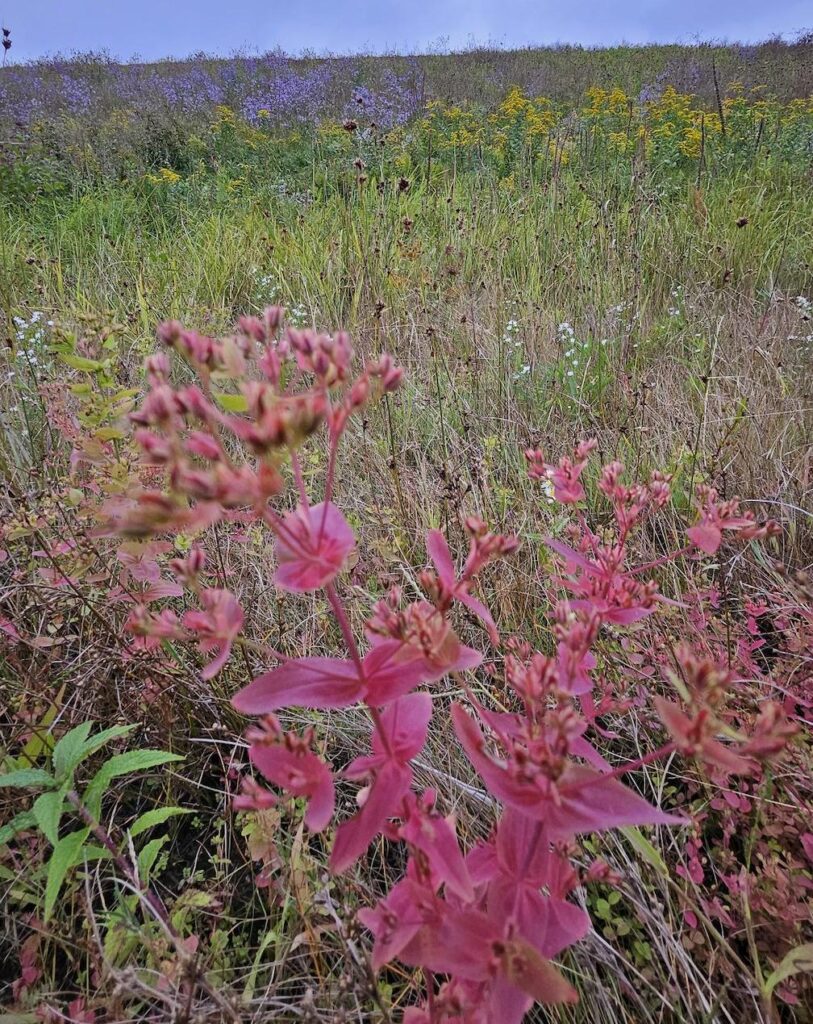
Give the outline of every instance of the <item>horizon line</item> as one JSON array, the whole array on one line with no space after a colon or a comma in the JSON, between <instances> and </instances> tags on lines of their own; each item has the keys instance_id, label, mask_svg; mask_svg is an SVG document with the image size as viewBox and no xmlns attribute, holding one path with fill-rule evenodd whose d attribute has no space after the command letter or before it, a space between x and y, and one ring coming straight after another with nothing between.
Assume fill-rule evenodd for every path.
<instances>
[{"instance_id":1,"label":"horizon line","mask_svg":"<svg viewBox=\"0 0 813 1024\"><path fill-rule=\"evenodd\" d=\"M146 60L137 52L128 57L120 57L106 48L47 52L40 56L17 61L11 55L2 66L20 68L61 61L70 63L94 59L120 65L178 64L196 61L229 61L259 59L273 55L288 60L316 60L374 58L447 57L479 52L516 53L536 50L540 51L575 50L598 52L621 49L646 49L673 47L684 49L729 48L740 46L759 47L780 44L788 47L813 43L813 29L803 27L790 33L778 32L757 40L695 37L691 40L654 40L638 41L623 39L604 44L580 43L576 41L529 42L521 45L509 45L493 39L481 42L473 38L466 46L442 48L443 37L426 46L406 49L388 47L372 50L355 49L346 51L324 50L318 52L309 48L289 52L280 46L260 51L247 46L234 48L226 53L195 51L183 56L169 55Z\"/></svg>"}]
</instances>

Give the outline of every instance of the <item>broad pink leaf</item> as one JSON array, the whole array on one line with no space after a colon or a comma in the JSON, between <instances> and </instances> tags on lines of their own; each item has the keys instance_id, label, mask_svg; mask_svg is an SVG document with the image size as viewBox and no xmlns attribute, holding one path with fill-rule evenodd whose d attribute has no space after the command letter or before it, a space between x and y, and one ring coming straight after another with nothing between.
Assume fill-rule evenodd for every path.
<instances>
[{"instance_id":1,"label":"broad pink leaf","mask_svg":"<svg viewBox=\"0 0 813 1024\"><path fill-rule=\"evenodd\" d=\"M401 953L428 920L433 917L434 894L407 875L392 888L383 900L373 908L361 908L357 915L362 924L372 932L375 938L372 960L373 969L377 971Z\"/></svg>"},{"instance_id":2,"label":"broad pink leaf","mask_svg":"<svg viewBox=\"0 0 813 1024\"><path fill-rule=\"evenodd\" d=\"M409 845L423 851L434 877L463 900L469 902L473 899L474 893L472 882L458 844L457 836L453 822L434 813L427 813L417 800L411 799L408 804L409 812L399 834Z\"/></svg>"},{"instance_id":3,"label":"broad pink leaf","mask_svg":"<svg viewBox=\"0 0 813 1024\"><path fill-rule=\"evenodd\" d=\"M699 743L692 734L694 724L676 703L656 695L654 701L658 714L671 737L680 749L688 744L702 760L726 774L749 774L753 772L755 763L711 736L701 739Z\"/></svg>"},{"instance_id":4,"label":"broad pink leaf","mask_svg":"<svg viewBox=\"0 0 813 1024\"><path fill-rule=\"evenodd\" d=\"M364 700L373 707L381 707L407 694L418 685L432 677L432 670L426 660L417 653L407 661L400 660L406 649L400 641L388 640L375 646L363 659L365 686Z\"/></svg>"},{"instance_id":5,"label":"broad pink leaf","mask_svg":"<svg viewBox=\"0 0 813 1024\"><path fill-rule=\"evenodd\" d=\"M486 626L491 640L495 645L499 645L500 641L499 633L491 613L485 604L477 598L464 590L455 594L456 598L478 617Z\"/></svg>"},{"instance_id":6,"label":"broad pink leaf","mask_svg":"<svg viewBox=\"0 0 813 1024\"><path fill-rule=\"evenodd\" d=\"M708 554L713 554L717 552L721 543L722 537L721 531L715 524L702 522L688 529L687 534L690 541L696 546Z\"/></svg>"},{"instance_id":7,"label":"broad pink leaf","mask_svg":"<svg viewBox=\"0 0 813 1024\"><path fill-rule=\"evenodd\" d=\"M532 946L515 939L506 944L502 959L502 973L509 984L525 993L537 1002L546 1005L578 1002L578 993L553 964L546 960Z\"/></svg>"},{"instance_id":8,"label":"broad pink leaf","mask_svg":"<svg viewBox=\"0 0 813 1024\"><path fill-rule=\"evenodd\" d=\"M388 761L376 775L367 793L365 802L357 814L339 825L330 859L330 871L339 874L351 867L365 852L375 837L383 828L387 820L400 812L401 801L409 790L412 780L412 770L407 766Z\"/></svg>"},{"instance_id":9,"label":"broad pink leaf","mask_svg":"<svg viewBox=\"0 0 813 1024\"><path fill-rule=\"evenodd\" d=\"M380 716L381 727L392 755L401 762L405 762L416 756L424 746L433 709L432 697L427 692L416 692L400 698L387 706ZM387 756L387 751L378 730L374 730L372 740L373 754L382 757Z\"/></svg>"},{"instance_id":10,"label":"broad pink leaf","mask_svg":"<svg viewBox=\"0 0 813 1024\"><path fill-rule=\"evenodd\" d=\"M552 537L547 537L544 541L546 545L558 554L565 560L569 572L575 567L580 568L586 572L593 575L601 575L601 569L592 563L581 554L566 544Z\"/></svg>"},{"instance_id":11,"label":"broad pink leaf","mask_svg":"<svg viewBox=\"0 0 813 1024\"><path fill-rule=\"evenodd\" d=\"M426 543L427 551L435 567L441 582L450 589L454 587L456 580L456 574L450 551L444 536L439 530L429 530L426 536Z\"/></svg>"},{"instance_id":12,"label":"broad pink leaf","mask_svg":"<svg viewBox=\"0 0 813 1024\"><path fill-rule=\"evenodd\" d=\"M295 795L307 797L309 802L305 817L305 825L314 832L319 832L327 826L332 818L335 802L333 778L327 765L314 753L306 749L293 751L280 744L255 743L250 747L249 754L251 762L268 780Z\"/></svg>"},{"instance_id":13,"label":"broad pink leaf","mask_svg":"<svg viewBox=\"0 0 813 1024\"><path fill-rule=\"evenodd\" d=\"M322 657L307 657L286 662L279 667L256 678L232 698L233 707L245 714L265 714L287 706L298 706L320 709L347 707L359 701L364 693L364 685L353 660Z\"/></svg>"},{"instance_id":14,"label":"broad pink leaf","mask_svg":"<svg viewBox=\"0 0 813 1024\"><path fill-rule=\"evenodd\" d=\"M584 765L569 764L558 782L559 804L551 803L542 811L551 840L572 838L576 834L632 825L683 825L687 822L681 817L669 814L655 807L616 778L609 778Z\"/></svg>"}]
</instances>

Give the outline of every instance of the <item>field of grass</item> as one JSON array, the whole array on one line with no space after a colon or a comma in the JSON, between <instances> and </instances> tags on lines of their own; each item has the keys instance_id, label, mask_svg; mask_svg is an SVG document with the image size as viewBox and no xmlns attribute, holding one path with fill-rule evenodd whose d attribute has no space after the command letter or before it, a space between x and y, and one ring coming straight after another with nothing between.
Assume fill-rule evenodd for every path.
<instances>
[{"instance_id":1,"label":"field of grass","mask_svg":"<svg viewBox=\"0 0 813 1024\"><path fill-rule=\"evenodd\" d=\"M583 878L570 899L591 914L593 930L555 958L581 1002L531 1010L527 1020L567 1022L808 1022L813 1020L813 793L810 722L813 699L813 105L809 40L790 46L490 54L372 61L336 70L307 122L277 115L245 87L239 101L205 87L191 108L171 93L149 110L126 98L115 66L91 61L15 72L0 83L19 113L0 121L0 465L4 480L0 560L0 764L4 773L59 770L54 744L82 723L116 731L66 776L56 811L24 785L0 787L0 1021L395 1021L421 998L425 972L394 959L374 978L370 937L354 913L379 899L404 872L404 852L380 838L349 874L327 873L332 827L316 836L302 828L302 799L239 814L232 805L248 762L244 718L229 703L236 691L273 664L275 655L345 655L344 634L323 592L284 596L275 583L271 530L234 510L202 535L209 585L233 592L246 625L223 672L203 680L204 655L190 639L145 637L132 629L133 591L172 578L167 564L193 545L183 530L150 547L120 541L103 528L108 504L159 475L140 466L126 414L141 405L157 324L171 319L212 338L228 334L239 317L284 305L288 325L348 331L360 366L388 351L404 370L403 383L352 421L336 471L334 499L359 537L357 552L338 585L357 636L374 602L397 584L412 601L420 592L428 529L441 529L458 557L466 551L466 516L520 539L520 552L487 568L478 587L502 633L550 654L561 570L544 538L569 538L570 509L528 476L525 449L540 447L554 464L585 437L598 442L575 525L603 543L614 522L599 490L598 464L620 459L634 482L670 473L672 502L644 522L629 555L654 568L668 605L630 628L602 624L590 740L615 767L645 757L666 735L650 698L668 691L680 640L733 672L721 735L759 735L761 704L776 699L786 715L788 748L752 774L715 774L678 752L634 771L631 785L654 804L692 814L692 825L595 832L567 850L579 872L601 857L612 871ZM460 638L486 652L489 669L453 673L435 686L436 721L413 767L418 787L435 787L444 814L454 811L463 850L489 835L494 806L447 723L448 698L467 692L500 711L514 709L504 657L466 610L453 614ZM698 483L779 524L782 532L674 562L662 556L683 546ZM365 751L369 731L359 710L287 710L285 728L316 727L316 748L338 768ZM328 72L316 62L265 71L264 92L277 74L304 104ZM318 501L328 458L320 433L299 454L302 481ZM237 371L214 375L225 411L246 413ZM176 586L134 603L188 613L193 595ZM54 846L91 819L95 822L54 881ZM339 784L339 818L353 812L353 786ZM175 387L193 380L187 366L172 373ZM293 484L274 502L290 510ZM159 72L190 77L194 64Z\"/></svg>"}]
</instances>

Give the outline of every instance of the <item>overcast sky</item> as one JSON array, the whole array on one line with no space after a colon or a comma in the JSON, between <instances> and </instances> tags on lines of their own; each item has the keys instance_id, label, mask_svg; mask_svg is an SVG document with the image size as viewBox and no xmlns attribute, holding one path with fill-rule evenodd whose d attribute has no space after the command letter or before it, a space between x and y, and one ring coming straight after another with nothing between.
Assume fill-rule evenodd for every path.
<instances>
[{"instance_id":1,"label":"overcast sky","mask_svg":"<svg viewBox=\"0 0 813 1024\"><path fill-rule=\"evenodd\" d=\"M318 52L413 51L432 47L461 48L473 42L491 42L511 46L562 41L591 45L621 42L692 41L698 38L755 41L777 33L790 37L813 26L813 4L808 0L573 0L323 0L117 0L0 0L0 21L12 31L13 46L8 58L23 61L54 53L106 49L116 58L182 56L201 50L225 55L240 49L261 52L279 47L293 54L307 48Z\"/></svg>"}]
</instances>

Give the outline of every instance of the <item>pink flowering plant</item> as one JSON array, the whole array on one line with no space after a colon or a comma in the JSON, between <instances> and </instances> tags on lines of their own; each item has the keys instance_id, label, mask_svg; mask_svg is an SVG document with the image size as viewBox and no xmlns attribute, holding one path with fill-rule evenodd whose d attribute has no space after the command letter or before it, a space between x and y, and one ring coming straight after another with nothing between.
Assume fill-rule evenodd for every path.
<instances>
[{"instance_id":1,"label":"pink flowering plant","mask_svg":"<svg viewBox=\"0 0 813 1024\"><path fill-rule=\"evenodd\" d=\"M329 870L337 876L363 865L372 844L382 840L403 850L404 873L357 917L370 934L375 972L395 961L423 972L424 999L404 1012L407 1024L519 1022L533 1004L574 1003L578 992L554 961L590 931L590 917L572 896L586 882L609 880L610 873L600 860L585 867L578 837L626 826L687 826L689 818L653 804L634 788L634 771L679 752L717 779L760 777L765 763L781 754L796 730L790 705L764 703L756 730L737 728L725 706L736 675L719 662L719 651L677 647L650 704L662 723L663 744L630 761L609 758L607 715L623 715L632 704L611 690L599 659L602 637L624 635L657 611L677 603L660 593L657 574L676 560L698 567L724 543L763 540L778 532L705 487L699 491L698 522L687 529L684 544L647 563L636 562L631 539L670 502L670 477L655 472L646 483L627 483L618 461L599 468L596 486L609 509L590 525L585 481L597 444L581 442L572 457L551 463L539 449L526 452L531 478L550 482L555 500L573 513L566 539L550 537L545 542L558 568L548 582L552 614L549 649L539 652L520 636L503 639L478 583L487 566L516 555L519 539L491 532L477 516L465 518L468 552L458 560L439 529L425 536L429 566L419 575L420 594L408 598L396 587L369 609L361 634L354 631L342 579L358 540L335 501L337 453L351 419L375 397L398 389L403 373L385 354L354 375L349 337L282 327L282 309L272 306L261 318L243 316L231 336L215 340L169 322L158 332L165 350L147 360L149 391L132 418L145 466L141 487L107 504L109 529L126 539L119 558L131 606L126 624L133 644L149 650L169 641L197 643L205 681L216 677L241 645L269 659L265 670L232 695L234 709L255 719L246 733L251 769L233 806L248 813L265 811L289 797L303 802L305 828L329 836ZM174 579L164 579L154 558L168 535L201 533L221 521L258 525L273 536L276 588L295 595L323 592L343 644L335 656L291 656L253 644L242 635L249 612L228 588L204 586L207 568L201 545L170 564ZM449 722L469 764L462 788L475 788L491 819L488 838L464 843L453 815L437 793L418 785L415 769L432 732ZM325 758L317 715L302 732L286 726L289 708L312 712L361 707L368 722L368 748L338 770ZM302 460L302 445L325 437L328 457L321 494L309 495ZM183 592L197 605L181 615L152 603ZM192 369L196 383L172 383L171 352ZM490 702L474 684L477 671L503 693L500 702ZM156 545L137 557L127 549L127 537ZM481 641L472 647L461 639L463 625ZM443 681L452 678L456 696L451 700ZM354 794L353 812L337 811Z\"/></svg>"}]
</instances>

